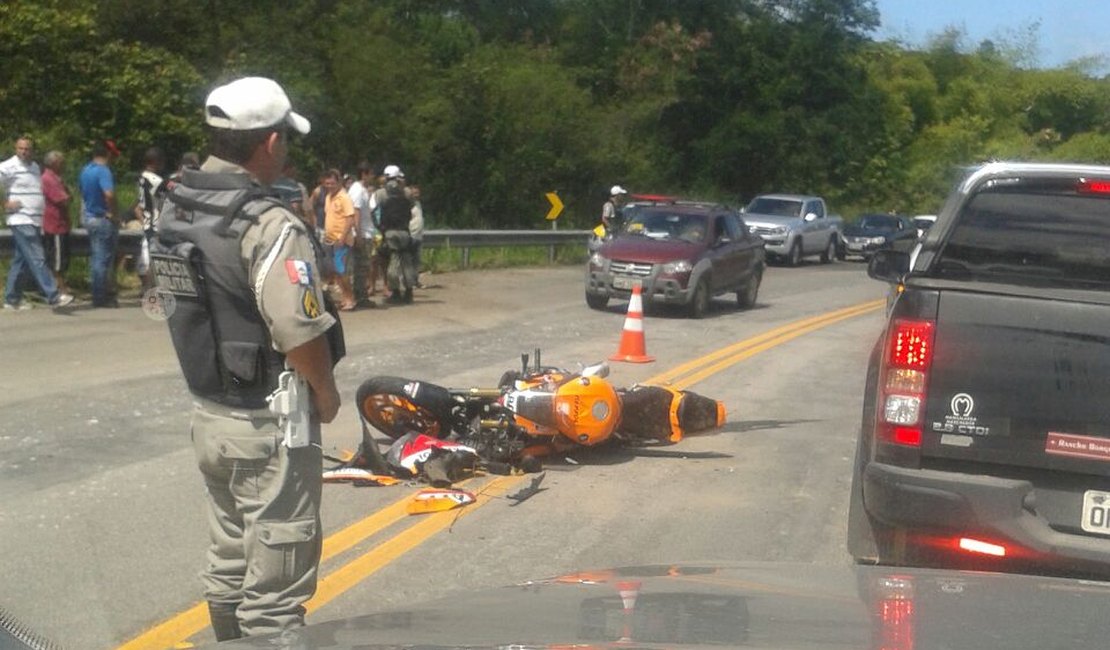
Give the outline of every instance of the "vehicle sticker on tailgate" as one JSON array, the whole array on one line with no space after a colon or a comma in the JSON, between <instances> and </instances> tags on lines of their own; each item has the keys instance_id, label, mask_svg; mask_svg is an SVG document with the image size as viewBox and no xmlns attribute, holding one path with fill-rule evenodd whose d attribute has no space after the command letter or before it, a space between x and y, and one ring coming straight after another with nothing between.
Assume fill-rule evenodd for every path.
<instances>
[{"instance_id":1,"label":"vehicle sticker on tailgate","mask_svg":"<svg viewBox=\"0 0 1110 650\"><path fill-rule=\"evenodd\" d=\"M932 426L933 431L945 433L953 433L967 435L985 436L991 434L991 427L980 423L977 417L973 416L975 405L974 399L968 393L958 393L952 397L949 404L951 412L945 416L943 421L933 421Z\"/></svg>"},{"instance_id":2,"label":"vehicle sticker on tailgate","mask_svg":"<svg viewBox=\"0 0 1110 650\"><path fill-rule=\"evenodd\" d=\"M1110 439L1057 432L1048 432L1045 449L1046 453L1105 461L1110 461Z\"/></svg>"}]
</instances>

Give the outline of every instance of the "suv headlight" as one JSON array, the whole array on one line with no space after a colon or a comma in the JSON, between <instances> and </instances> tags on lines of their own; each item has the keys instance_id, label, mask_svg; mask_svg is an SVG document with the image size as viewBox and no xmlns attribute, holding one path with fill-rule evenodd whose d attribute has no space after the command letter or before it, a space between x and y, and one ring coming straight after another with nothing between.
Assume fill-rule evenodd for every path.
<instances>
[{"instance_id":1,"label":"suv headlight","mask_svg":"<svg viewBox=\"0 0 1110 650\"><path fill-rule=\"evenodd\" d=\"M783 236L787 234L789 230L786 226L779 226L771 229L770 234L776 236Z\"/></svg>"},{"instance_id":2,"label":"suv headlight","mask_svg":"<svg viewBox=\"0 0 1110 650\"><path fill-rule=\"evenodd\" d=\"M681 261L670 262L663 265L662 270L664 274L675 274L688 273L693 270L693 265L687 260L679 260Z\"/></svg>"},{"instance_id":3,"label":"suv headlight","mask_svg":"<svg viewBox=\"0 0 1110 650\"><path fill-rule=\"evenodd\" d=\"M605 257L600 254L600 252L595 252L589 257L589 262L591 266L599 267L603 267L605 262Z\"/></svg>"},{"instance_id":4,"label":"suv headlight","mask_svg":"<svg viewBox=\"0 0 1110 650\"><path fill-rule=\"evenodd\" d=\"M885 244L888 239L884 236L874 237L870 238L869 243L879 245Z\"/></svg>"}]
</instances>

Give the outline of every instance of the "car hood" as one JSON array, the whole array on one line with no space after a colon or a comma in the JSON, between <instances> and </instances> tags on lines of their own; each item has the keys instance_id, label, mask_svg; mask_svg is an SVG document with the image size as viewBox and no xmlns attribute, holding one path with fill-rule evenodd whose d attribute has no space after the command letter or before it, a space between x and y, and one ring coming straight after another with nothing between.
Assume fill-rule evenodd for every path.
<instances>
[{"instance_id":1,"label":"car hood","mask_svg":"<svg viewBox=\"0 0 1110 650\"><path fill-rule=\"evenodd\" d=\"M645 236L629 235L623 235L605 244L600 251L602 255L610 259L651 263L663 263L672 261L693 259L703 251L704 247L700 245L678 240L656 240Z\"/></svg>"},{"instance_id":2,"label":"car hood","mask_svg":"<svg viewBox=\"0 0 1110 650\"><path fill-rule=\"evenodd\" d=\"M784 226L791 226L796 225L802 222L802 218L796 217L773 215L767 215L756 213L746 213L742 215L744 222L750 226L765 226L769 227Z\"/></svg>"},{"instance_id":3,"label":"car hood","mask_svg":"<svg viewBox=\"0 0 1110 650\"><path fill-rule=\"evenodd\" d=\"M277 648L318 649L568 647L731 647L747 645L770 648L931 648L978 647L1014 650L1053 647L1103 647L1110 629L1110 584L1075 580L972 572L853 566L760 564L738 565L708 564L634 567L577 573L462 595L394 611L320 623L280 635L245 639L218 645L218 649Z\"/></svg>"},{"instance_id":4,"label":"car hood","mask_svg":"<svg viewBox=\"0 0 1110 650\"><path fill-rule=\"evenodd\" d=\"M844 226L843 232L845 236L859 236L868 237L887 236L892 235L895 231L888 229L881 229L877 228L863 227L856 225Z\"/></svg>"}]
</instances>

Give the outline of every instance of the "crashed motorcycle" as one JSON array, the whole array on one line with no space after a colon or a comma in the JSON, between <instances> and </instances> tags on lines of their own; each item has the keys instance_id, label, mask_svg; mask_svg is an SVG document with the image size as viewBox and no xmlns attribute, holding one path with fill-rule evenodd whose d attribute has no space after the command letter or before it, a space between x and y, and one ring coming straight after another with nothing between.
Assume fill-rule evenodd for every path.
<instances>
[{"instance_id":1,"label":"crashed motorcycle","mask_svg":"<svg viewBox=\"0 0 1110 650\"><path fill-rule=\"evenodd\" d=\"M722 426L726 416L723 403L691 392L663 386L639 385L617 390L608 380L608 364L591 365L576 372L540 365L538 350L531 368L526 355L522 355L521 370L504 372L496 387L448 388L424 381L390 376L373 377L364 381L357 391L357 407L364 423L362 444L354 462L372 465L381 458L365 423L396 441L389 451L389 467L395 467L405 459L413 474L421 474L420 463L440 454L430 448L437 447L457 456L461 449L473 452L475 463L495 473L540 471L543 457L580 448L592 448L611 442L627 444L675 443L687 434ZM465 460L456 460L456 465L465 465ZM431 446L430 440L443 441Z\"/></svg>"}]
</instances>

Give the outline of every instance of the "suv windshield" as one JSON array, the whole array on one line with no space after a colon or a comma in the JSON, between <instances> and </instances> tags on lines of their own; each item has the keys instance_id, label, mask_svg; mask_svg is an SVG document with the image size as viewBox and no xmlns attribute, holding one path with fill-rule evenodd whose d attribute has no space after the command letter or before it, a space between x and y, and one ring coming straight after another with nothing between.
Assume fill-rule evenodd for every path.
<instances>
[{"instance_id":1,"label":"suv windshield","mask_svg":"<svg viewBox=\"0 0 1110 650\"><path fill-rule=\"evenodd\" d=\"M671 239L696 243L704 241L707 229L707 224L705 215L677 213L667 211L651 210L642 210L629 217L623 227L623 234L645 236L654 239L664 240Z\"/></svg>"},{"instance_id":2,"label":"suv windshield","mask_svg":"<svg viewBox=\"0 0 1110 650\"><path fill-rule=\"evenodd\" d=\"M1010 188L986 190L973 197L962 213L934 268L933 274L938 277L1060 288L1110 290L1110 258L1104 245L1110 238L1110 197L1102 195L1079 195L1070 187L1051 191Z\"/></svg>"},{"instance_id":3,"label":"suv windshield","mask_svg":"<svg viewBox=\"0 0 1110 650\"><path fill-rule=\"evenodd\" d=\"M897 229L898 219L895 217L884 215L864 215L859 222L859 227L864 228L882 230L893 230Z\"/></svg>"},{"instance_id":4,"label":"suv windshield","mask_svg":"<svg viewBox=\"0 0 1110 650\"><path fill-rule=\"evenodd\" d=\"M801 216L802 202L796 200L767 198L755 198L746 208L746 212L768 215L795 217Z\"/></svg>"}]
</instances>

